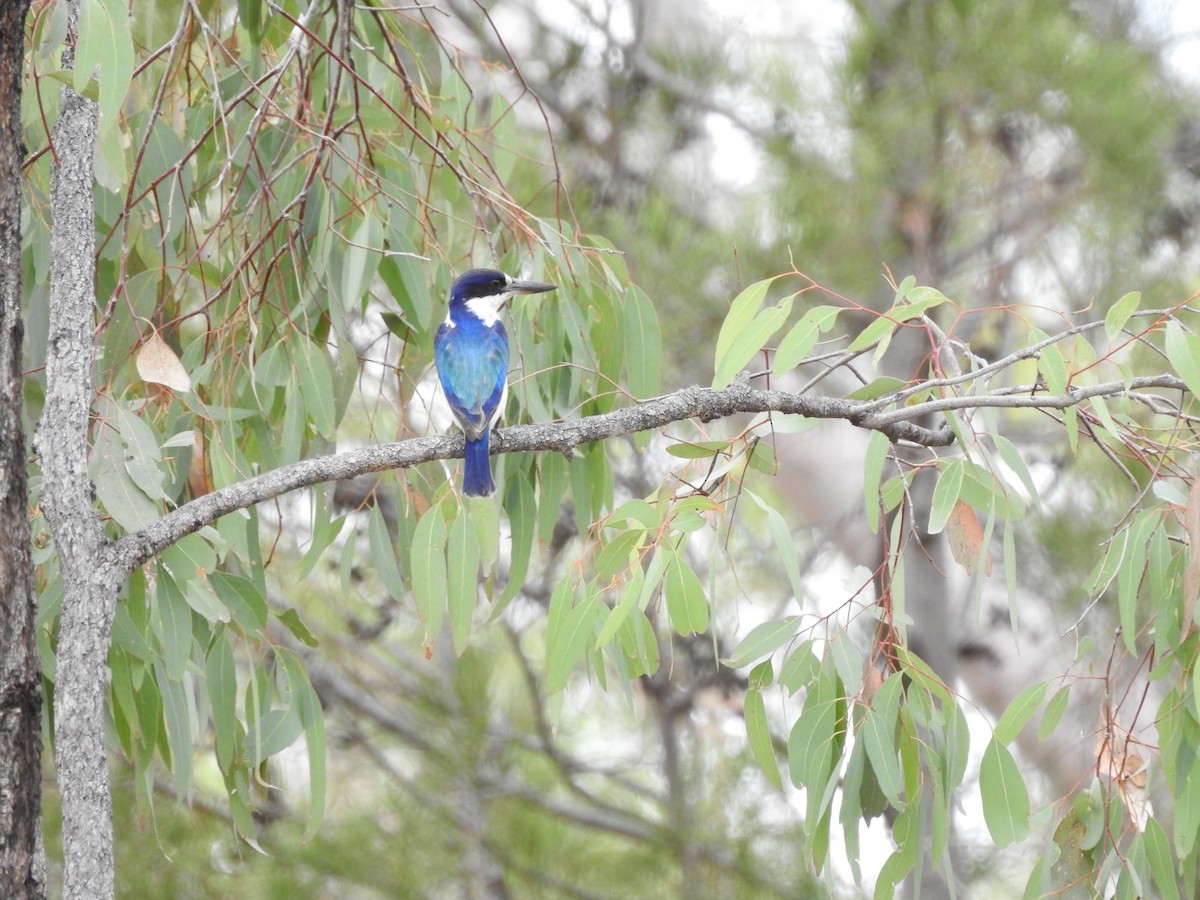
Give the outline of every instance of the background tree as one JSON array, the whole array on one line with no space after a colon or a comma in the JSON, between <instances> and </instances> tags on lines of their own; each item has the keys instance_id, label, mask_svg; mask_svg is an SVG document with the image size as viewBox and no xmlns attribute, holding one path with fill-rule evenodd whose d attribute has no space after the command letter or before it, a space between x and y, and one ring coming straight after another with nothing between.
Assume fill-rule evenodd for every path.
<instances>
[{"instance_id":1,"label":"background tree","mask_svg":"<svg viewBox=\"0 0 1200 900\"><path fill-rule=\"evenodd\" d=\"M1012 619L1024 608L1016 546L1030 504L1045 493L1021 458L1028 419L997 410L1030 407L1060 411L1065 458L1093 438L1105 469L1129 476L1098 530L1112 537L1088 593L1117 582L1118 650L1144 658L1150 621L1135 602L1143 572L1165 700L1167 793L1187 794L1190 726L1186 446L1177 437L1191 421L1172 399L1194 382L1194 338L1174 313L1180 291L1150 313L1125 297L1102 320L1079 320L1020 304L1026 272L1019 242L991 235L1009 220L1022 225L1063 179L1024 173L1059 141L1081 166L1075 191L1086 198L1111 173L1168 162L1125 199L1140 202L1178 174L1168 154L1106 149L1098 126L1114 109L1140 114L1142 147L1166 147L1176 115L1144 52L1112 34L1112 21L1017 9L1012 20L958 5L857 9L848 61L852 153L811 145L801 93L771 53L739 56L669 5L591 8L576 41L518 28L533 38L514 63L504 10L238 4L130 19L110 3L85 3L74 40L65 6L38 6L32 21L27 234L31 414L44 411L34 520L42 589L38 636L56 681L55 737L62 786L67 893L104 894L107 776L97 687L109 668L108 711L143 823L164 816L156 792L227 797L197 805L231 821L243 844L223 841L178 866L117 866L147 892L167 892L191 859L197 874L242 885L273 873L239 848L257 843L287 863L282 876L295 889L354 882L385 895L458 885L468 894L620 892L635 869L665 893L792 894L828 861L839 824L858 879L860 818L894 821L881 892L924 863L943 864L953 798L970 762L965 712L947 667L939 679L908 651L904 636L947 653L952 667L975 637L930 640L899 549L930 545L944 528L958 529L960 559L984 571L992 537L996 585ZM434 460L459 451L455 438L386 443L438 417L425 378L431 335L451 271L481 261L560 281L562 298L517 306L512 329L521 352L511 417L545 424L506 432L501 504L461 505ZM1034 883L1052 888L1064 879L1154 880L1161 890L1192 868L1195 822L1133 827L1133 789L1151 741L1139 703L1107 718L1093 757L1102 778L1077 802L1061 833L1098 836ZM675 425L627 443L611 439L699 416L770 411L843 418L881 435L862 442L866 512L853 512L879 536L841 541L851 588L818 587L829 540L780 516L770 476L806 462L784 435L796 422L783 415L744 421L730 433ZM1055 81L1071 102L1050 102L1023 124L1032 149L1008 159L1002 139L976 139L1010 112L1029 109L1000 66L981 66L979 86L945 73L1032 27L1067 49L1099 49L1037 75L1026 90ZM1001 719L981 755L975 747L989 839L1011 843L1029 830L1027 795L1008 748L1051 692L1036 682ZM714 113L743 130L776 178L775 206L745 189L740 204L704 202L707 126ZM697 350L723 320L714 360L720 386L778 335L770 383L799 369L803 396L752 390L658 392L661 311L681 381L710 380ZM970 276L1010 272L1009 292L979 309L905 279L878 298L879 259L932 277L955 298L986 295ZM587 237L563 184L579 180L598 223L628 247L647 292L607 241ZM1072 259L1090 245L1079 223L1098 226L1096 204L1079 201L1069 179L1050 209L1066 210ZM394 868L337 868L328 849L343 844L411 853ZM827 288L798 276L735 287L777 273L785 242L803 248ZM1120 88L1093 106L1075 98L1103 60L1124 64ZM811 195L838 198L840 214L789 207L786 175ZM87 128L96 121L95 297ZM813 508L813 476L779 479L783 496ZM70 355L99 347L95 396ZM63 41L78 48L74 74L48 71ZM1072 679L1056 683L1043 731L1068 704ZM995 185L993 203L961 203L961 185ZM776 795L779 750L801 794ZM1111 698L1124 691L1122 666L1102 680ZM721 262L736 228L740 272ZM327 795L338 828L316 834Z\"/></svg>"},{"instance_id":2,"label":"background tree","mask_svg":"<svg viewBox=\"0 0 1200 900\"><path fill-rule=\"evenodd\" d=\"M0 473L0 646L0 755L6 762L0 769L0 887L7 897L41 897L45 887L45 868L41 837L41 722L42 700L41 669L34 637L35 605L29 528L23 384L24 325L21 316L21 155L20 113L26 3L0 3L0 87L4 95L0 134Z\"/></svg>"}]
</instances>

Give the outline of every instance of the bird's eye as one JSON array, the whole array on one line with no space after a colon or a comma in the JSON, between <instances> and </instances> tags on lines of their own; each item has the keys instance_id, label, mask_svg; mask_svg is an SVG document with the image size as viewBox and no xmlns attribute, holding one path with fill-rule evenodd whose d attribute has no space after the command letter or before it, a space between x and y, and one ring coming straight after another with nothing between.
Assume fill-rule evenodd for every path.
<instances>
[{"instance_id":1,"label":"bird's eye","mask_svg":"<svg viewBox=\"0 0 1200 900\"><path fill-rule=\"evenodd\" d=\"M498 289L502 289L506 287L506 284L504 280L500 278L494 278L493 281L493 286Z\"/></svg>"}]
</instances>

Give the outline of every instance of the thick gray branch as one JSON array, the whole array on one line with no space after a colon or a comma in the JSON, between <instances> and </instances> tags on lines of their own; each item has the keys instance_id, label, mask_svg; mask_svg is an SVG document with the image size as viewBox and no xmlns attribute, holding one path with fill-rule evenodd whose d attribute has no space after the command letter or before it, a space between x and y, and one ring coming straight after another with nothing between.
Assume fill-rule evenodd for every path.
<instances>
[{"instance_id":1,"label":"thick gray branch","mask_svg":"<svg viewBox=\"0 0 1200 900\"><path fill-rule=\"evenodd\" d=\"M553 451L567 454L578 445L649 430L693 418L708 421L746 413L772 412L845 420L882 431L895 441L906 440L929 446L946 446L954 440L949 428L934 430L903 421L876 426L860 420L861 402L754 389L744 378L724 390L691 387L621 410L580 419L518 426L501 431L494 452ZM462 435L425 437L370 446L339 454L301 461L220 489L183 505L142 530L123 537L110 548L114 565L126 574L172 544L229 513L258 504L294 490L374 472L411 467L422 462L462 457Z\"/></svg>"},{"instance_id":2,"label":"thick gray branch","mask_svg":"<svg viewBox=\"0 0 1200 900\"><path fill-rule=\"evenodd\" d=\"M37 438L43 476L42 504L61 564L64 587L55 672L55 735L63 820L64 897L97 900L113 896L114 865L105 722L106 662L119 578L104 563L104 540L88 469L88 424L93 395L94 341L94 238L93 157L98 114L96 104L64 87L60 114L53 132L57 163L52 170L51 302L46 367L47 395Z\"/></svg>"},{"instance_id":3,"label":"thick gray branch","mask_svg":"<svg viewBox=\"0 0 1200 900\"><path fill-rule=\"evenodd\" d=\"M1117 396L1152 387L1184 390L1183 381L1169 374L1134 378L1129 384L1117 381L1077 388L1063 395L1015 394L1003 390L980 396L953 396L897 409L881 410L879 401L859 401L754 389L744 377L723 390L691 387L614 412L572 420L518 426L501 431L492 452L551 451L569 454L575 446L658 428L692 418L709 421L739 414L771 412L843 420L859 427L882 432L894 441L905 441L931 447L949 445L954 440L950 427L926 428L912 421L922 415L950 410L989 407L1030 407L1062 409L1096 396ZM115 570L127 574L175 542L227 514L272 499L290 491L373 472L404 468L428 461L461 457L464 448L461 435L424 437L393 443L378 444L343 453L302 461L240 482L186 503L140 531L125 536L109 548Z\"/></svg>"}]
</instances>

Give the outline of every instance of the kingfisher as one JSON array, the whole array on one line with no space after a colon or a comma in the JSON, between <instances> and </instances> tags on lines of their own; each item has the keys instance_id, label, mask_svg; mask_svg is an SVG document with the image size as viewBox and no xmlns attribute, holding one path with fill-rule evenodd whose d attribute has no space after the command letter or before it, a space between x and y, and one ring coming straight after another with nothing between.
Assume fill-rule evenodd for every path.
<instances>
[{"instance_id":1,"label":"kingfisher","mask_svg":"<svg viewBox=\"0 0 1200 900\"><path fill-rule=\"evenodd\" d=\"M443 390L453 415L465 434L465 450L462 489L465 496L490 496L495 490L489 458L489 434L504 409L506 399L509 349L506 331L501 319L501 310L514 295L539 293L555 290L557 285L515 279L499 271L488 269L471 269L455 279L450 292L448 314L434 336L434 361Z\"/></svg>"}]
</instances>

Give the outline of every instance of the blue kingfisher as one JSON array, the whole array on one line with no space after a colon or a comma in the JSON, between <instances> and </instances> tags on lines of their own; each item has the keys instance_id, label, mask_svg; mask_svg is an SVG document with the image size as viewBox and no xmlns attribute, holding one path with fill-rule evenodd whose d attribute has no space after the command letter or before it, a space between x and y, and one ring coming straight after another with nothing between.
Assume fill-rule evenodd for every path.
<instances>
[{"instance_id":1,"label":"blue kingfisher","mask_svg":"<svg viewBox=\"0 0 1200 900\"><path fill-rule=\"evenodd\" d=\"M500 317L503 307L514 295L546 292L557 289L555 285L515 279L497 270L472 269L459 276L451 287L447 317L437 330L434 343L434 359L440 382L452 413L465 434L465 451L462 490L466 496L487 496L495 492L489 458L489 433L503 411L506 399L509 350L506 331Z\"/></svg>"}]
</instances>

